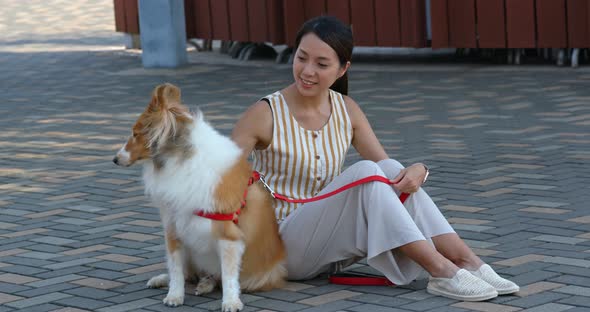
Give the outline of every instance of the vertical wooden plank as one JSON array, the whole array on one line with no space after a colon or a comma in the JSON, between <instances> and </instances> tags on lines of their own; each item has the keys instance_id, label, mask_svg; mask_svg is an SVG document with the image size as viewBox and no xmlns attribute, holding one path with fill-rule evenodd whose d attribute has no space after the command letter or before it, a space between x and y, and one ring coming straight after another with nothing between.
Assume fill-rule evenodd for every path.
<instances>
[{"instance_id":1,"label":"vertical wooden plank","mask_svg":"<svg viewBox=\"0 0 590 312\"><path fill-rule=\"evenodd\" d=\"M351 0L351 11L352 29L354 37L355 45L362 46L376 46L375 15L374 0Z\"/></svg>"},{"instance_id":2,"label":"vertical wooden plank","mask_svg":"<svg viewBox=\"0 0 590 312\"><path fill-rule=\"evenodd\" d=\"M222 40L231 40L229 13L228 0L211 0L209 3L211 11L211 16L210 14L213 39Z\"/></svg>"},{"instance_id":3,"label":"vertical wooden plank","mask_svg":"<svg viewBox=\"0 0 590 312\"><path fill-rule=\"evenodd\" d=\"M507 48L536 48L535 14L534 5L534 0L506 0Z\"/></svg>"},{"instance_id":4,"label":"vertical wooden plank","mask_svg":"<svg viewBox=\"0 0 590 312\"><path fill-rule=\"evenodd\" d=\"M125 4L124 0L113 0L114 7L115 27L115 31L118 32L126 32L125 10Z\"/></svg>"},{"instance_id":5,"label":"vertical wooden plank","mask_svg":"<svg viewBox=\"0 0 590 312\"><path fill-rule=\"evenodd\" d=\"M193 3L193 8L192 15L194 20L195 28L195 37L203 39L214 39L213 36L211 22L211 11L210 7L209 0L195 0Z\"/></svg>"},{"instance_id":6,"label":"vertical wooden plank","mask_svg":"<svg viewBox=\"0 0 590 312\"><path fill-rule=\"evenodd\" d=\"M476 4L477 16L477 32L479 36L478 45L481 48L506 48L506 22L504 0L477 0Z\"/></svg>"},{"instance_id":7,"label":"vertical wooden plank","mask_svg":"<svg viewBox=\"0 0 590 312\"><path fill-rule=\"evenodd\" d=\"M250 41L254 42L263 43L269 40L267 21L268 23L266 12L267 11L266 4L266 0L248 0L247 6L248 28L249 35Z\"/></svg>"},{"instance_id":8,"label":"vertical wooden plank","mask_svg":"<svg viewBox=\"0 0 590 312\"><path fill-rule=\"evenodd\" d=\"M400 26L401 22L400 11L400 0L375 0L375 5L376 43L379 46L383 46L396 47L401 46L401 39Z\"/></svg>"},{"instance_id":9,"label":"vertical wooden plank","mask_svg":"<svg viewBox=\"0 0 590 312\"><path fill-rule=\"evenodd\" d=\"M267 11L266 19L268 19L267 26L268 27L269 41L275 44L285 44L284 34L285 36L284 27L284 13L282 4L283 0L266 0L266 5Z\"/></svg>"},{"instance_id":10,"label":"vertical wooden plank","mask_svg":"<svg viewBox=\"0 0 590 312\"><path fill-rule=\"evenodd\" d=\"M326 5L325 0L303 0L305 12L305 20L308 20L314 17L320 16L325 14L326 12Z\"/></svg>"},{"instance_id":11,"label":"vertical wooden plank","mask_svg":"<svg viewBox=\"0 0 590 312\"><path fill-rule=\"evenodd\" d=\"M297 33L305 20L305 13L303 3L301 0L285 0L283 3L284 18L285 38L287 45L294 48Z\"/></svg>"},{"instance_id":12,"label":"vertical wooden plank","mask_svg":"<svg viewBox=\"0 0 590 312\"><path fill-rule=\"evenodd\" d=\"M536 7L537 29L537 48L567 48L566 11L565 0L536 0Z\"/></svg>"},{"instance_id":13,"label":"vertical wooden plank","mask_svg":"<svg viewBox=\"0 0 590 312\"><path fill-rule=\"evenodd\" d=\"M590 48L590 5L587 0L567 0L568 38L568 46L571 48Z\"/></svg>"},{"instance_id":14,"label":"vertical wooden plank","mask_svg":"<svg viewBox=\"0 0 590 312\"><path fill-rule=\"evenodd\" d=\"M249 33L248 28L248 9L247 5L246 0L228 0L229 8L230 26L231 40L247 42L250 41Z\"/></svg>"},{"instance_id":15,"label":"vertical wooden plank","mask_svg":"<svg viewBox=\"0 0 590 312\"><path fill-rule=\"evenodd\" d=\"M450 47L449 42L449 32L448 9L448 0L431 0L431 29L432 33L431 44L432 48L436 49L439 48L445 48Z\"/></svg>"},{"instance_id":16,"label":"vertical wooden plank","mask_svg":"<svg viewBox=\"0 0 590 312\"><path fill-rule=\"evenodd\" d=\"M351 18L350 6L349 1L337 0L327 0L326 2L327 14L331 15L336 17L346 24L350 24ZM392 0L397 1L399 0Z\"/></svg>"},{"instance_id":17,"label":"vertical wooden plank","mask_svg":"<svg viewBox=\"0 0 590 312\"><path fill-rule=\"evenodd\" d=\"M139 21L138 0L126 0L125 5L125 16L127 33L136 34L140 34Z\"/></svg>"},{"instance_id":18,"label":"vertical wooden plank","mask_svg":"<svg viewBox=\"0 0 590 312\"><path fill-rule=\"evenodd\" d=\"M196 35L196 27L195 23L196 21L194 17L195 4L195 0L184 0L184 4L185 26L185 30L187 39L193 38L197 38Z\"/></svg>"},{"instance_id":19,"label":"vertical wooden plank","mask_svg":"<svg viewBox=\"0 0 590 312\"><path fill-rule=\"evenodd\" d=\"M426 6L424 0L402 0L400 3L401 28L400 26L401 40L401 46L408 47L421 48L426 46L427 37L426 24Z\"/></svg>"},{"instance_id":20,"label":"vertical wooden plank","mask_svg":"<svg viewBox=\"0 0 590 312\"><path fill-rule=\"evenodd\" d=\"M476 31L475 0L451 0L448 2L449 16L449 42L452 47L461 48L477 48Z\"/></svg>"}]
</instances>

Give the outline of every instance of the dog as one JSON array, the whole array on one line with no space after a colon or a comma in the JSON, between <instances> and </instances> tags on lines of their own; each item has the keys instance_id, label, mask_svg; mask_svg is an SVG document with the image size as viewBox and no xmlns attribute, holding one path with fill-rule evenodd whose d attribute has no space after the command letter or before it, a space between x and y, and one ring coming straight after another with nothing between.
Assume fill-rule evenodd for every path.
<instances>
[{"instance_id":1,"label":"dog","mask_svg":"<svg viewBox=\"0 0 590 312\"><path fill-rule=\"evenodd\" d=\"M204 118L201 111L191 112L181 101L180 89L170 84L161 84L154 89L149 105L134 124L132 134L113 159L114 163L121 166L130 166L136 163L143 163L143 179L146 194L158 206L165 234L167 266L168 272L151 278L147 283L148 287L170 287L163 301L167 306L183 305L185 289L185 279L195 276L199 278L196 288L196 296L212 292L221 281L222 295L222 311L234 312L242 309L243 305L239 297L242 291L249 292L280 287L286 278L285 259L285 247L280 237L270 195L259 182L251 181L252 169L241 149L232 140L216 131ZM224 216L225 220L210 219L211 215Z\"/></svg>"}]
</instances>

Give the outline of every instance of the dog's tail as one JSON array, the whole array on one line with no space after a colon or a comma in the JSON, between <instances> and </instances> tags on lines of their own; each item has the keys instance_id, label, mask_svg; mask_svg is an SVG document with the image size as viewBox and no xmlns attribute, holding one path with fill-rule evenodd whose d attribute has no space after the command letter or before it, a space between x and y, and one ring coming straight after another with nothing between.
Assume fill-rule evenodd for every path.
<instances>
[{"instance_id":1,"label":"dog's tail","mask_svg":"<svg viewBox=\"0 0 590 312\"><path fill-rule=\"evenodd\" d=\"M271 270L250 276L240 282L242 291L246 292L261 291L267 291L276 288L281 287L284 283L287 276L287 270L283 262L278 262Z\"/></svg>"}]
</instances>

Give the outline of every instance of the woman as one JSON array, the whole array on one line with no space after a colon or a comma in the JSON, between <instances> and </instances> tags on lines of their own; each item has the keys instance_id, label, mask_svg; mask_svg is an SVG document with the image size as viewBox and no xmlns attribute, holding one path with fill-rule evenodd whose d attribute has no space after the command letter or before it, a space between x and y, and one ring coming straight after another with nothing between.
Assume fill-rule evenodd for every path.
<instances>
[{"instance_id":1,"label":"woman","mask_svg":"<svg viewBox=\"0 0 590 312\"><path fill-rule=\"evenodd\" d=\"M367 263L383 273L389 280L398 285L411 283L424 268L431 276L427 289L431 293L460 300L479 301L518 291L517 285L497 275L490 266L483 263L458 236L429 197L420 187L426 180L428 169L424 164L418 163L405 168L398 162L389 158L373 131L367 119L355 101L346 95L348 87L347 73L352 55L353 41L351 29L335 18L323 16L305 22L297 36L293 70L294 83L266 97L251 106L236 124L232 137L247 154L253 153L254 169L266 176L268 184L278 193L294 198L308 198L332 191L344 185L370 175L382 175L390 179L393 186L382 183L368 183L320 201L299 205L276 201L276 211L280 224L280 232L288 251L287 267L290 279L307 279L326 271L335 264L350 264L361 258L367 257ZM351 144L364 159L340 173L347 150ZM400 192L412 193L403 206L398 197Z\"/></svg>"}]
</instances>

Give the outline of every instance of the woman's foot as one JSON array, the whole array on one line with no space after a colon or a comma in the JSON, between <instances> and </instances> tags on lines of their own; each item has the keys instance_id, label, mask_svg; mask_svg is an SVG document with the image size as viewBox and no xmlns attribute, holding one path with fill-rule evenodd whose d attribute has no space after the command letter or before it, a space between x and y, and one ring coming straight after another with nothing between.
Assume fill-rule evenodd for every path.
<instances>
[{"instance_id":1,"label":"woman's foot","mask_svg":"<svg viewBox=\"0 0 590 312\"><path fill-rule=\"evenodd\" d=\"M498 293L495 288L481 279L476 277L464 269L459 269L453 277L449 278L431 277L427 287L427 292L433 294L464 301L482 301L491 299L497 297Z\"/></svg>"},{"instance_id":2,"label":"woman's foot","mask_svg":"<svg viewBox=\"0 0 590 312\"><path fill-rule=\"evenodd\" d=\"M486 282L491 285L495 288L499 295L511 294L519 291L519 286L513 282L508 280L501 277L487 264L483 264L478 269L474 271L470 271L470 273Z\"/></svg>"}]
</instances>

